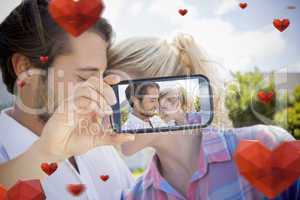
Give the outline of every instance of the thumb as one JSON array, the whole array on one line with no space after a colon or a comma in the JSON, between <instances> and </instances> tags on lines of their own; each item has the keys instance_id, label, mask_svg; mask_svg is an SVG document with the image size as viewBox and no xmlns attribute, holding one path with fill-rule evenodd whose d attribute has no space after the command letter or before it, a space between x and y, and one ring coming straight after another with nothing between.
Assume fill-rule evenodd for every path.
<instances>
[{"instance_id":1,"label":"thumb","mask_svg":"<svg viewBox=\"0 0 300 200\"><path fill-rule=\"evenodd\" d=\"M94 137L95 140L94 143L96 146L107 145L118 145L122 144L126 142L134 141L135 140L135 136L131 134L105 134L101 136L98 136L100 135Z\"/></svg>"},{"instance_id":2,"label":"thumb","mask_svg":"<svg viewBox=\"0 0 300 200\"><path fill-rule=\"evenodd\" d=\"M104 82L110 85L114 85L118 84L121 80L121 78L117 75L109 75L104 78Z\"/></svg>"}]
</instances>

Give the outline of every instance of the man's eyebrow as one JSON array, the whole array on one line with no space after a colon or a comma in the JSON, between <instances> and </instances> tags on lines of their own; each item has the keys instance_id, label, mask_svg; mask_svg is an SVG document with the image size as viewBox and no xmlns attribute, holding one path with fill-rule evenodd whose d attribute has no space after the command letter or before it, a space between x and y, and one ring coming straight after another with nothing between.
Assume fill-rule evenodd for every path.
<instances>
[{"instance_id":1,"label":"man's eyebrow","mask_svg":"<svg viewBox=\"0 0 300 200\"><path fill-rule=\"evenodd\" d=\"M78 71L89 71L96 72L100 70L99 68L95 67L85 67L81 68L77 68Z\"/></svg>"}]
</instances>

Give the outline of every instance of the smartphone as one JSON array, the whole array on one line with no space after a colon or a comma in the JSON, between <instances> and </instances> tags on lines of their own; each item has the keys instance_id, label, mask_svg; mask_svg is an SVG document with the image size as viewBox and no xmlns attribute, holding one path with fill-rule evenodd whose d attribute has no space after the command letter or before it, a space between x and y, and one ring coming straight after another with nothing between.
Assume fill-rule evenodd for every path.
<instances>
[{"instance_id":1,"label":"smartphone","mask_svg":"<svg viewBox=\"0 0 300 200\"><path fill-rule=\"evenodd\" d=\"M213 103L212 90L209 80L206 76L200 74L184 76L176 76L153 78L130 80L125 80L120 82L116 85L112 86L118 102L112 107L113 111L113 115L111 117L111 123L115 132L120 133L131 133L135 134L142 133L150 133L171 131L187 129L202 128L207 126L213 121Z\"/></svg>"}]
</instances>

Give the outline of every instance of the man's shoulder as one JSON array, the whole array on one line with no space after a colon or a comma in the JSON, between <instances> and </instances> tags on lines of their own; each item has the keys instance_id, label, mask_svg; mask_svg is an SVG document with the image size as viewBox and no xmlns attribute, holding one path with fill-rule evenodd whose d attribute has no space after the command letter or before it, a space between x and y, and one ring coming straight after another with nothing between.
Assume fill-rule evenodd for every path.
<instances>
[{"instance_id":1,"label":"man's shoulder","mask_svg":"<svg viewBox=\"0 0 300 200\"><path fill-rule=\"evenodd\" d=\"M126 121L124 122L123 127L128 127L134 124L135 124L134 120L131 113L129 113Z\"/></svg>"}]
</instances>

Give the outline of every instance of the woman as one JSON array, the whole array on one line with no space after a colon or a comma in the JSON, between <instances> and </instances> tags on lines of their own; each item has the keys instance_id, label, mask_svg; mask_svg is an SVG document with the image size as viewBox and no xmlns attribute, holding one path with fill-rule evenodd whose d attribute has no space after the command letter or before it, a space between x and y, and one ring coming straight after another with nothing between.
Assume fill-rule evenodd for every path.
<instances>
[{"instance_id":1,"label":"woman","mask_svg":"<svg viewBox=\"0 0 300 200\"><path fill-rule=\"evenodd\" d=\"M198 112L192 112L192 110L195 110L193 105L193 101L191 101L187 95L186 90L182 87L178 87L180 88L166 88L161 91L160 90L159 103L159 108L160 116L164 121L168 123L169 126L179 125L196 124L201 124L201 114Z\"/></svg>"},{"instance_id":2,"label":"woman","mask_svg":"<svg viewBox=\"0 0 300 200\"><path fill-rule=\"evenodd\" d=\"M111 85L118 83L118 77L112 76L103 77L103 72L107 67L107 49L110 45L112 34L112 28L105 19L99 19L94 26L77 38L71 37L55 23L48 12L48 0L27 0L14 9L6 19L0 24L0 64L4 83L10 93L16 96L16 101L13 107L2 111L0 117L0 184L9 188L21 179L42 179L43 189L48 199L70 199L74 197L65 189L68 184L85 184L87 190L76 199L118 199L121 190L130 186L133 181L130 171L112 146L95 148L104 145L120 144L125 141L132 140L134 136L118 135L113 135L111 130L107 129L107 116L112 113L111 107L116 101ZM54 161L59 165L56 171L48 177L46 173L41 168L42 163L46 166ZM101 180L101 176L110 177L106 182Z\"/></svg>"},{"instance_id":3,"label":"woman","mask_svg":"<svg viewBox=\"0 0 300 200\"><path fill-rule=\"evenodd\" d=\"M263 198L263 194L256 189L239 174L232 157L235 148L239 141L245 139L254 139L259 140L270 148L272 148L283 141L295 139L283 129L275 126L258 125L256 126L224 130L217 128L209 127L201 130L197 129L186 131L174 131L169 133L143 134L136 135L135 141L127 142L122 145L122 150L124 154L129 155L133 154L147 147L153 147L156 152L150 164L148 169L143 176L138 179L134 187L123 193L123 199L138 200L190 199L188 200L209 199L219 200L230 199L241 199L254 200ZM156 38L133 38L125 40L117 45L109 51L109 66L113 69L110 73L118 72L118 70L122 70L125 74L129 74L132 79L144 77L158 77L163 76L197 74L200 73L206 75L215 87L217 84L215 77L217 69L211 66L191 36L187 35L178 35L172 43ZM289 188L289 191L282 194L285 199L296 199L297 190L296 184ZM214 111L223 113L219 108L216 100ZM123 80L129 78L122 76ZM215 92L218 88L214 87Z\"/></svg>"}]
</instances>

